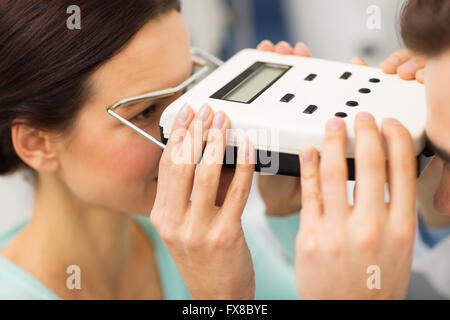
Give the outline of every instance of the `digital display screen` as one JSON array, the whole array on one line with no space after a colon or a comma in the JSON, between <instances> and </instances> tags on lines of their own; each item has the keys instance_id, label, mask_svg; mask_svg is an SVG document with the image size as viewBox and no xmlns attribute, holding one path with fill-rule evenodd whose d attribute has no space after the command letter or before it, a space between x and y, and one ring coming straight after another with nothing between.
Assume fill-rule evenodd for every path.
<instances>
[{"instance_id":1,"label":"digital display screen","mask_svg":"<svg viewBox=\"0 0 450 320\"><path fill-rule=\"evenodd\" d=\"M250 67L213 95L211 98L244 103L250 103L254 100L285 74L291 67L291 66L260 62L257 62Z\"/></svg>"}]
</instances>

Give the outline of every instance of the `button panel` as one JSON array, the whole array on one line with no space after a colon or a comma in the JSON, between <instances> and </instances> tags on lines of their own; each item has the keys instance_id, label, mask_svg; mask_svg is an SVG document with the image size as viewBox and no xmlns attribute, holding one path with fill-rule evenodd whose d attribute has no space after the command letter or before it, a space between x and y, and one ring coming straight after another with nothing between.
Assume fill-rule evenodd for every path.
<instances>
[{"instance_id":1,"label":"button panel","mask_svg":"<svg viewBox=\"0 0 450 320\"><path fill-rule=\"evenodd\" d=\"M319 108L315 105L309 105L303 112L303 113L308 114L312 114Z\"/></svg>"},{"instance_id":2,"label":"button panel","mask_svg":"<svg viewBox=\"0 0 450 320\"><path fill-rule=\"evenodd\" d=\"M286 95L282 97L280 101L283 102L287 103L291 101L295 96L296 95L292 94L289 93L287 94Z\"/></svg>"},{"instance_id":3,"label":"button panel","mask_svg":"<svg viewBox=\"0 0 450 320\"><path fill-rule=\"evenodd\" d=\"M345 72L341 75L340 79L346 80L350 78L352 75L352 73L350 72Z\"/></svg>"},{"instance_id":4,"label":"button panel","mask_svg":"<svg viewBox=\"0 0 450 320\"><path fill-rule=\"evenodd\" d=\"M305 81L313 81L317 76L317 74L314 74L312 73L308 75L305 79Z\"/></svg>"},{"instance_id":5,"label":"button panel","mask_svg":"<svg viewBox=\"0 0 450 320\"><path fill-rule=\"evenodd\" d=\"M346 118L348 116L347 113L343 112L338 112L334 115L337 117L342 118Z\"/></svg>"}]
</instances>

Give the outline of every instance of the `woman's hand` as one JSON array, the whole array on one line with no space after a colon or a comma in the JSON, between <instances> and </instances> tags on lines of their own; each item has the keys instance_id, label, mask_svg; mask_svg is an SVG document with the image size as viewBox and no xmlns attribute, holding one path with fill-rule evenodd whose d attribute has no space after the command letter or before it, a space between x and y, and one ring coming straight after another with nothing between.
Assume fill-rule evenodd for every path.
<instances>
[{"instance_id":1,"label":"woman's hand","mask_svg":"<svg viewBox=\"0 0 450 320\"><path fill-rule=\"evenodd\" d=\"M341 119L336 118L329 121L320 161L317 151L311 148L303 149L300 156L301 162L302 209L299 233L296 240L296 282L300 297L316 299L370 299L374 298L397 299L405 297L411 272L412 252L416 226L416 164L411 136L408 131L396 120L384 120L381 129L381 135L386 141L388 153L388 167L386 168L385 156L379 131L372 116L367 113L360 113L355 121L356 194L354 207L348 206L346 189L347 169L345 148L346 136L345 122ZM389 181L390 203L385 203L385 181Z\"/></svg>"},{"instance_id":2,"label":"woman's hand","mask_svg":"<svg viewBox=\"0 0 450 320\"><path fill-rule=\"evenodd\" d=\"M184 279L192 299L253 299L255 292L254 270L250 253L244 237L241 222L241 216L250 191L254 169L255 153L252 145L248 140L239 148L236 171L222 206L217 208L215 204L226 143L226 131L230 126L230 121L221 110L214 115L210 107L205 106L199 111L194 121L194 112L188 105L179 112L160 163L157 193L154 206L151 213L151 220L161 237ZM200 159L204 147L204 154L196 171L196 165ZM207 131L207 141L205 146L204 137ZM192 192L192 201L189 200Z\"/></svg>"},{"instance_id":3,"label":"woman's hand","mask_svg":"<svg viewBox=\"0 0 450 320\"><path fill-rule=\"evenodd\" d=\"M299 178L280 175L266 175L260 174L258 177L258 186L259 192L266 206L266 214L270 216L285 216L299 212L301 208L301 191ZM257 49L262 51L275 52L280 54L301 56L304 57L311 57L311 54L306 45L300 42L296 44L294 48L289 45L289 43L283 41L275 45L266 39L258 45ZM361 58L355 57L349 62L358 65L367 65Z\"/></svg>"},{"instance_id":4,"label":"woman's hand","mask_svg":"<svg viewBox=\"0 0 450 320\"><path fill-rule=\"evenodd\" d=\"M413 55L410 51L406 50L400 50L392 54L385 60L381 64L381 68L385 73L390 74L396 74L398 73L401 78L405 80L416 80L423 84L424 82L424 71L426 64L426 59L421 56Z\"/></svg>"}]
</instances>

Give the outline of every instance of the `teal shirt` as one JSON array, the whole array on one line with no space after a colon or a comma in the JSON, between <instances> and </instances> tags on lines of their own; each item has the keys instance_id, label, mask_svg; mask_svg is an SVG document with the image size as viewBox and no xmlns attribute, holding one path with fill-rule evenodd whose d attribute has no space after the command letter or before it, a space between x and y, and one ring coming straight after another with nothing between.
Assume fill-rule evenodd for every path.
<instances>
[{"instance_id":1,"label":"teal shirt","mask_svg":"<svg viewBox=\"0 0 450 320\"><path fill-rule=\"evenodd\" d=\"M267 244L263 234L249 224L244 224L244 233L252 256L255 272L256 292L255 299L285 299L290 300L299 298L295 286L295 271L292 256L283 259ZM61 299L36 278L7 259L0 255L0 299ZM164 299L173 300L188 300L190 296L183 279L160 237L151 223L149 217L134 216L137 221L154 246L158 270L161 280ZM275 233L280 239L282 246L291 242L295 237L297 230L290 234L286 233L287 229L291 230L296 216L287 218L268 218L269 225L272 229L274 225L279 230L283 229L283 223L287 228L282 233ZM26 223L25 222L0 237L0 250L19 233Z\"/></svg>"}]
</instances>

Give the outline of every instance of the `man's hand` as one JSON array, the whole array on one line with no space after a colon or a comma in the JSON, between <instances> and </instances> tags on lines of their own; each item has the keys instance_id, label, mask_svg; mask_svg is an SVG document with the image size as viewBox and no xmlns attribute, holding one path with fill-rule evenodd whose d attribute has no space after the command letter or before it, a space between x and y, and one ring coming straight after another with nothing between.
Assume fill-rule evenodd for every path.
<instances>
[{"instance_id":1,"label":"man's hand","mask_svg":"<svg viewBox=\"0 0 450 320\"><path fill-rule=\"evenodd\" d=\"M426 64L426 60L424 57L415 55L407 50L400 50L392 54L385 60L381 64L381 68L385 73L390 74L398 74L402 79L407 80L416 80L423 84L425 80L424 79L424 71Z\"/></svg>"},{"instance_id":2,"label":"man's hand","mask_svg":"<svg viewBox=\"0 0 450 320\"><path fill-rule=\"evenodd\" d=\"M360 113L355 120L355 134L356 196L353 208L348 203L346 184L347 173L346 152L346 129L344 120L336 118L329 121L320 161L317 151L311 147L303 149L300 157L301 165L302 207L300 226L296 241L296 283L300 297L307 299L400 299L405 298L411 273L412 253L416 227L416 164L412 140L410 134L397 120L385 119L381 128L381 136L373 117L367 113ZM389 181L390 203L385 203L385 181ZM381 137L386 141L388 152L388 166L387 168ZM377 280L371 281L370 276L379 277L381 287L377 288Z\"/></svg>"}]
</instances>

